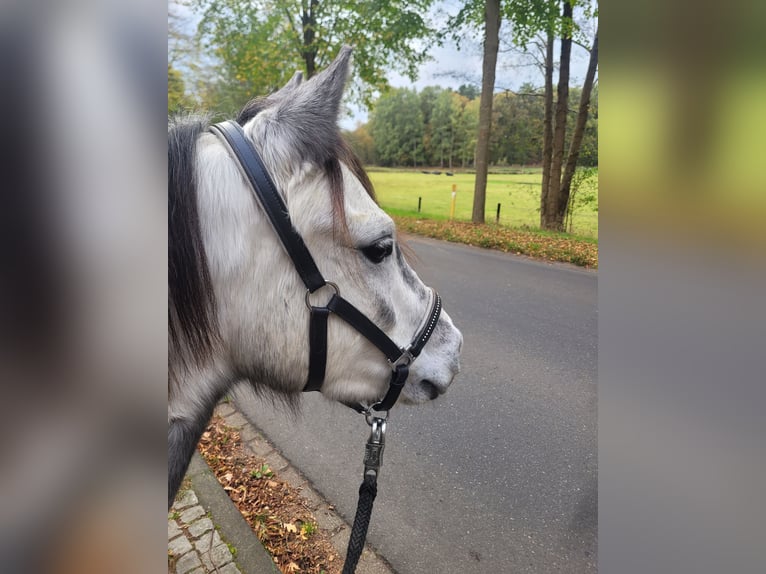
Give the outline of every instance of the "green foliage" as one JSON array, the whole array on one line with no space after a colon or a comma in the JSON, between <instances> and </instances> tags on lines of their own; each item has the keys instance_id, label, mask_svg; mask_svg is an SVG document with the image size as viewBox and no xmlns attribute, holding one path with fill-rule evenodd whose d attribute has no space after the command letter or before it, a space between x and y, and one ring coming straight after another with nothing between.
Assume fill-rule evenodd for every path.
<instances>
[{"instance_id":1,"label":"green foliage","mask_svg":"<svg viewBox=\"0 0 766 574\"><path fill-rule=\"evenodd\" d=\"M480 90L477 86L470 84L463 84L459 86L457 92L458 94L465 97L469 100L477 99L480 95Z\"/></svg>"},{"instance_id":2,"label":"green foliage","mask_svg":"<svg viewBox=\"0 0 766 574\"><path fill-rule=\"evenodd\" d=\"M469 98L451 90L430 86L417 93L411 90L392 90L380 97L368 126L360 126L345 135L353 148L366 164L374 163L384 166L407 166L422 165L453 169L470 167L473 163L477 134L479 100ZM540 165L542 156L542 142L544 102L542 89L526 83L516 93L506 92L495 95L493 107L493 119L490 144L490 163L494 166L523 165ZM579 162L582 166L598 166L597 113L597 92L595 90L591 115L585 131ZM564 149L568 149L576 114L572 111L567 118L569 127ZM413 141L417 138L422 138L422 145L417 146L417 157L413 155ZM579 99L579 88L571 88L572 98ZM419 121L420 127L413 124Z\"/></svg>"},{"instance_id":3,"label":"green foliage","mask_svg":"<svg viewBox=\"0 0 766 574\"><path fill-rule=\"evenodd\" d=\"M220 93L234 93L241 103L253 95L267 93L282 85L296 69L302 69L308 77L330 63L342 45L347 44L354 46L355 75L352 90L355 101L369 105L375 93L388 87L386 75L393 70L400 71L414 80L419 66L427 59L427 48L436 35L424 17L434 0L353 2L349 0L308 1L303 0L192 0L192 5L204 15L198 30L204 44L220 64Z\"/></svg>"},{"instance_id":4,"label":"green foliage","mask_svg":"<svg viewBox=\"0 0 766 574\"><path fill-rule=\"evenodd\" d=\"M503 15L513 27L513 43L524 49L537 34L551 32L555 35L560 35L565 25L561 17L561 0L505 0L502 4Z\"/></svg>"},{"instance_id":5,"label":"green foliage","mask_svg":"<svg viewBox=\"0 0 766 574\"><path fill-rule=\"evenodd\" d=\"M542 157L542 147L544 104L541 91L526 83L517 93L506 92L495 96L493 106L493 119L490 140L490 163L497 165L519 165L540 164Z\"/></svg>"},{"instance_id":6,"label":"green foliage","mask_svg":"<svg viewBox=\"0 0 766 574\"><path fill-rule=\"evenodd\" d=\"M296 58L281 44L272 40L284 32L281 14L275 9L266 9L265 3L255 3L244 0L193 0L192 6L203 15L198 28L198 37L206 57L217 63L217 75L212 78L202 96L208 108L230 114L255 95L272 92L285 83L298 67L295 63Z\"/></svg>"},{"instance_id":7,"label":"green foliage","mask_svg":"<svg viewBox=\"0 0 766 574\"><path fill-rule=\"evenodd\" d=\"M461 96L457 96L450 91L444 90L438 96L434 104L434 110L428 126L431 136L429 144L431 161L429 162L432 166L437 164L444 168L445 162L445 155L448 159L448 164L451 168L454 144L456 137L456 119L461 110Z\"/></svg>"},{"instance_id":8,"label":"green foliage","mask_svg":"<svg viewBox=\"0 0 766 574\"><path fill-rule=\"evenodd\" d=\"M524 50L536 35L550 32L557 37L571 37L578 36L581 31L577 21L562 15L562 0L503 0L500 5L504 17L513 28L512 42ZM569 4L583 14L584 18L587 20L597 15L598 11L596 3L592 0L569 0Z\"/></svg>"},{"instance_id":9,"label":"green foliage","mask_svg":"<svg viewBox=\"0 0 766 574\"><path fill-rule=\"evenodd\" d=\"M375 141L375 148L379 162L384 166L399 165L409 165L416 166L423 163L423 139L424 133L423 114L418 96L414 90L402 89L392 89L378 100L370 121L370 132Z\"/></svg>"},{"instance_id":10,"label":"green foliage","mask_svg":"<svg viewBox=\"0 0 766 574\"><path fill-rule=\"evenodd\" d=\"M369 165L377 162L375 143L368 129L368 124L360 124L352 131L344 131L343 135L347 142L355 153L363 163Z\"/></svg>"},{"instance_id":11,"label":"green foliage","mask_svg":"<svg viewBox=\"0 0 766 574\"><path fill-rule=\"evenodd\" d=\"M592 90L590 104L590 112L586 125L577 165L591 167L598 166L598 85L595 85Z\"/></svg>"},{"instance_id":12,"label":"green foliage","mask_svg":"<svg viewBox=\"0 0 766 574\"><path fill-rule=\"evenodd\" d=\"M597 168L591 167L581 167L576 169L571 185L570 192L565 221L565 228L571 232L573 227L574 215L586 212L594 213L598 213L598 172Z\"/></svg>"},{"instance_id":13,"label":"green foliage","mask_svg":"<svg viewBox=\"0 0 766 574\"><path fill-rule=\"evenodd\" d=\"M268 478L273 477L273 473L269 468L268 464L264 463L258 468L250 471L250 477L255 479Z\"/></svg>"},{"instance_id":14,"label":"green foliage","mask_svg":"<svg viewBox=\"0 0 766 574\"><path fill-rule=\"evenodd\" d=\"M419 94L413 90L393 89L380 97L371 116L370 133L374 141L376 159L380 166L400 166L437 165L448 168L472 166L476 142L479 100L471 100L452 91L430 86Z\"/></svg>"},{"instance_id":15,"label":"green foliage","mask_svg":"<svg viewBox=\"0 0 766 574\"><path fill-rule=\"evenodd\" d=\"M301 526L301 533L303 537L307 538L314 534L317 530L317 525L311 522L304 522Z\"/></svg>"},{"instance_id":16,"label":"green foliage","mask_svg":"<svg viewBox=\"0 0 766 574\"><path fill-rule=\"evenodd\" d=\"M188 99L186 93L184 80L180 72L168 64L168 115L182 110L188 103Z\"/></svg>"}]
</instances>

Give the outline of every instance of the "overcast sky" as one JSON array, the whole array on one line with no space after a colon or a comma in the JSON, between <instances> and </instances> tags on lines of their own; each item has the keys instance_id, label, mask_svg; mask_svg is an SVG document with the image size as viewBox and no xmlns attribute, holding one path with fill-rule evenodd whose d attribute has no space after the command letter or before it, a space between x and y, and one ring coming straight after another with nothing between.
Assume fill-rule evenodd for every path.
<instances>
[{"instance_id":1,"label":"overcast sky","mask_svg":"<svg viewBox=\"0 0 766 574\"><path fill-rule=\"evenodd\" d=\"M460 51L452 41L442 46L434 46L428 53L433 58L420 66L416 82L394 71L387 76L392 87L415 87L418 91L427 86L439 86L456 90L461 84L473 84L480 87L482 72L482 47L480 42L462 42ZM543 82L542 74L536 66L531 65L531 59L507 51L499 54L496 76L495 91L516 90L525 82L529 82L536 86L542 86ZM570 85L580 85L584 78L588 63L588 52L579 46L573 46ZM365 122L367 118L367 111L353 106L350 115L341 119L341 126L346 129L353 129L357 122ZM554 53L558 54L558 45Z\"/></svg>"},{"instance_id":2,"label":"overcast sky","mask_svg":"<svg viewBox=\"0 0 766 574\"><path fill-rule=\"evenodd\" d=\"M428 52L432 59L421 65L415 83L393 70L388 76L389 82L394 87L413 87L420 90L427 86L437 86L456 89L462 84L481 85L482 67L482 46L480 35L477 31L471 39L466 32L459 51L453 41L447 41L441 46L434 45ZM503 22L500 31L501 44L496 73L495 91L516 90L525 82L529 82L536 86L543 86L543 78L539 69L532 64L532 60L510 49L510 38L512 31L507 22ZM587 51L579 46L573 44L570 75L570 85L581 85L586 73L589 55ZM438 27L444 27L450 15L456 14L464 3L456 0L440 0L435 3L428 17ZM367 111L353 106L349 115L341 119L341 126L347 129L353 129L357 123L367 121ZM586 35L592 37L594 29L589 29L593 23L583 23ZM554 57L558 57L558 43L554 49ZM576 9L575 18L579 20L581 16Z\"/></svg>"}]
</instances>

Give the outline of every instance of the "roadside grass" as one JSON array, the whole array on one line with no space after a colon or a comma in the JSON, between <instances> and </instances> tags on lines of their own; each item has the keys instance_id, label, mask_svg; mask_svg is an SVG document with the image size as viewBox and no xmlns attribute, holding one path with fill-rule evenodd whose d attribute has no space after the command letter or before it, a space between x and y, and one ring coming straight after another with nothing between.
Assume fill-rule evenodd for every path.
<instances>
[{"instance_id":1,"label":"roadside grass","mask_svg":"<svg viewBox=\"0 0 766 574\"><path fill-rule=\"evenodd\" d=\"M479 225L461 221L430 220L409 216L392 215L400 231L443 240L499 250L546 260L569 263L583 267L598 268L598 244L595 238L574 237L567 234L518 229L491 224Z\"/></svg>"},{"instance_id":2,"label":"roadside grass","mask_svg":"<svg viewBox=\"0 0 766 574\"><path fill-rule=\"evenodd\" d=\"M418 170L368 168L369 175L375 187L379 203L395 220L401 231L486 248L496 249L546 260L564 262L591 268L598 268L598 222L597 201L580 208L574 215L573 233L558 233L539 230L539 193L542 171L538 168L509 168L491 169L488 179L485 221L489 223L477 226L471 223L472 206L475 175L468 172L456 173L452 176L425 174ZM456 204L454 221L449 221L452 184L456 185ZM496 225L495 220L497 202L501 204L500 222ZM422 198L421 210L418 214L418 197Z\"/></svg>"},{"instance_id":3,"label":"roadside grass","mask_svg":"<svg viewBox=\"0 0 766 574\"><path fill-rule=\"evenodd\" d=\"M410 216L439 221L449 220L452 186L456 185L455 221L471 221L475 175L467 172L446 176L443 169L441 175L425 174L418 170L412 170L372 168L367 170L375 188L379 203L391 215ZM542 173L539 168L500 168L490 170L487 187L485 221L495 223L497 204L501 204L499 225L517 229L536 229L539 224L539 198ZM598 212L594 208L598 205L596 200L595 204L584 206L576 211L573 218L573 235L578 237L598 238ZM418 198L422 198L420 214L418 212ZM437 171L434 167L428 171Z\"/></svg>"}]
</instances>

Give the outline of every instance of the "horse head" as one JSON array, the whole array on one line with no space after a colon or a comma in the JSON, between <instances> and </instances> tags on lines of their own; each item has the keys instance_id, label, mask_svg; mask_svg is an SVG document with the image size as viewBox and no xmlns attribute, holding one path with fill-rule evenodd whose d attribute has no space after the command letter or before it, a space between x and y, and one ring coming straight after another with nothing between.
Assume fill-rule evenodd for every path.
<instances>
[{"instance_id":1,"label":"horse head","mask_svg":"<svg viewBox=\"0 0 766 574\"><path fill-rule=\"evenodd\" d=\"M194 193L181 194L169 184L171 224L169 421L208 419L213 405L234 382L247 379L257 388L267 387L280 393L296 394L305 388L309 366L309 315L305 301L318 306L332 294L324 287L306 298L306 288L231 153L219 138L200 128L187 130L187 139L194 138L193 173L190 177L175 176L177 188L185 181L193 182ZM259 154L287 208L292 222L326 279L336 284L341 294L399 346L406 346L425 321L434 295L407 263L393 220L377 205L371 184L360 163L343 140L337 122L350 63L350 49L345 48L327 69L305 82L299 73L280 91L248 103L237 118L247 138ZM379 400L388 387L392 367L379 350L349 324L330 316L327 328L327 366L321 393L331 399L347 402ZM420 356L413 363L401 397L407 402L424 402L444 393L458 372L462 336L446 313L442 311ZM184 126L175 125L169 131L169 160L175 164L170 135ZM197 247L173 248L185 237ZM197 423L185 433L190 436L199 431ZM191 272L177 271L188 266L197 267Z\"/></svg>"}]
</instances>

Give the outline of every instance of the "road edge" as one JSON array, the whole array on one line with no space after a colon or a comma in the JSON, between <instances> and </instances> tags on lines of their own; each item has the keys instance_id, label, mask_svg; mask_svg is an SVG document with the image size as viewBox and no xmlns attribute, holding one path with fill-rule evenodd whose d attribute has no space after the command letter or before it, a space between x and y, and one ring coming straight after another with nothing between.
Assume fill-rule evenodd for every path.
<instances>
[{"instance_id":1,"label":"road edge","mask_svg":"<svg viewBox=\"0 0 766 574\"><path fill-rule=\"evenodd\" d=\"M325 498L291 462L283 456L255 425L251 423L239 409L235 399L225 400L216 407L215 413L223 419L226 425L238 431L245 449L257 457L264 459L276 476L298 490L303 498L307 501L317 521L319 528L327 532L331 542L342 558L345 558L351 527ZM356 570L356 574L397 574L388 562L368 543L363 551ZM223 496L229 497L221 490Z\"/></svg>"},{"instance_id":2,"label":"road edge","mask_svg":"<svg viewBox=\"0 0 766 574\"><path fill-rule=\"evenodd\" d=\"M269 573L280 574L271 557L221 486L212 471L199 453L195 452L186 475L191 483L191 487L205 511L210 513L213 522L219 530L221 538L236 549L235 562L243 574L265 574Z\"/></svg>"}]
</instances>

